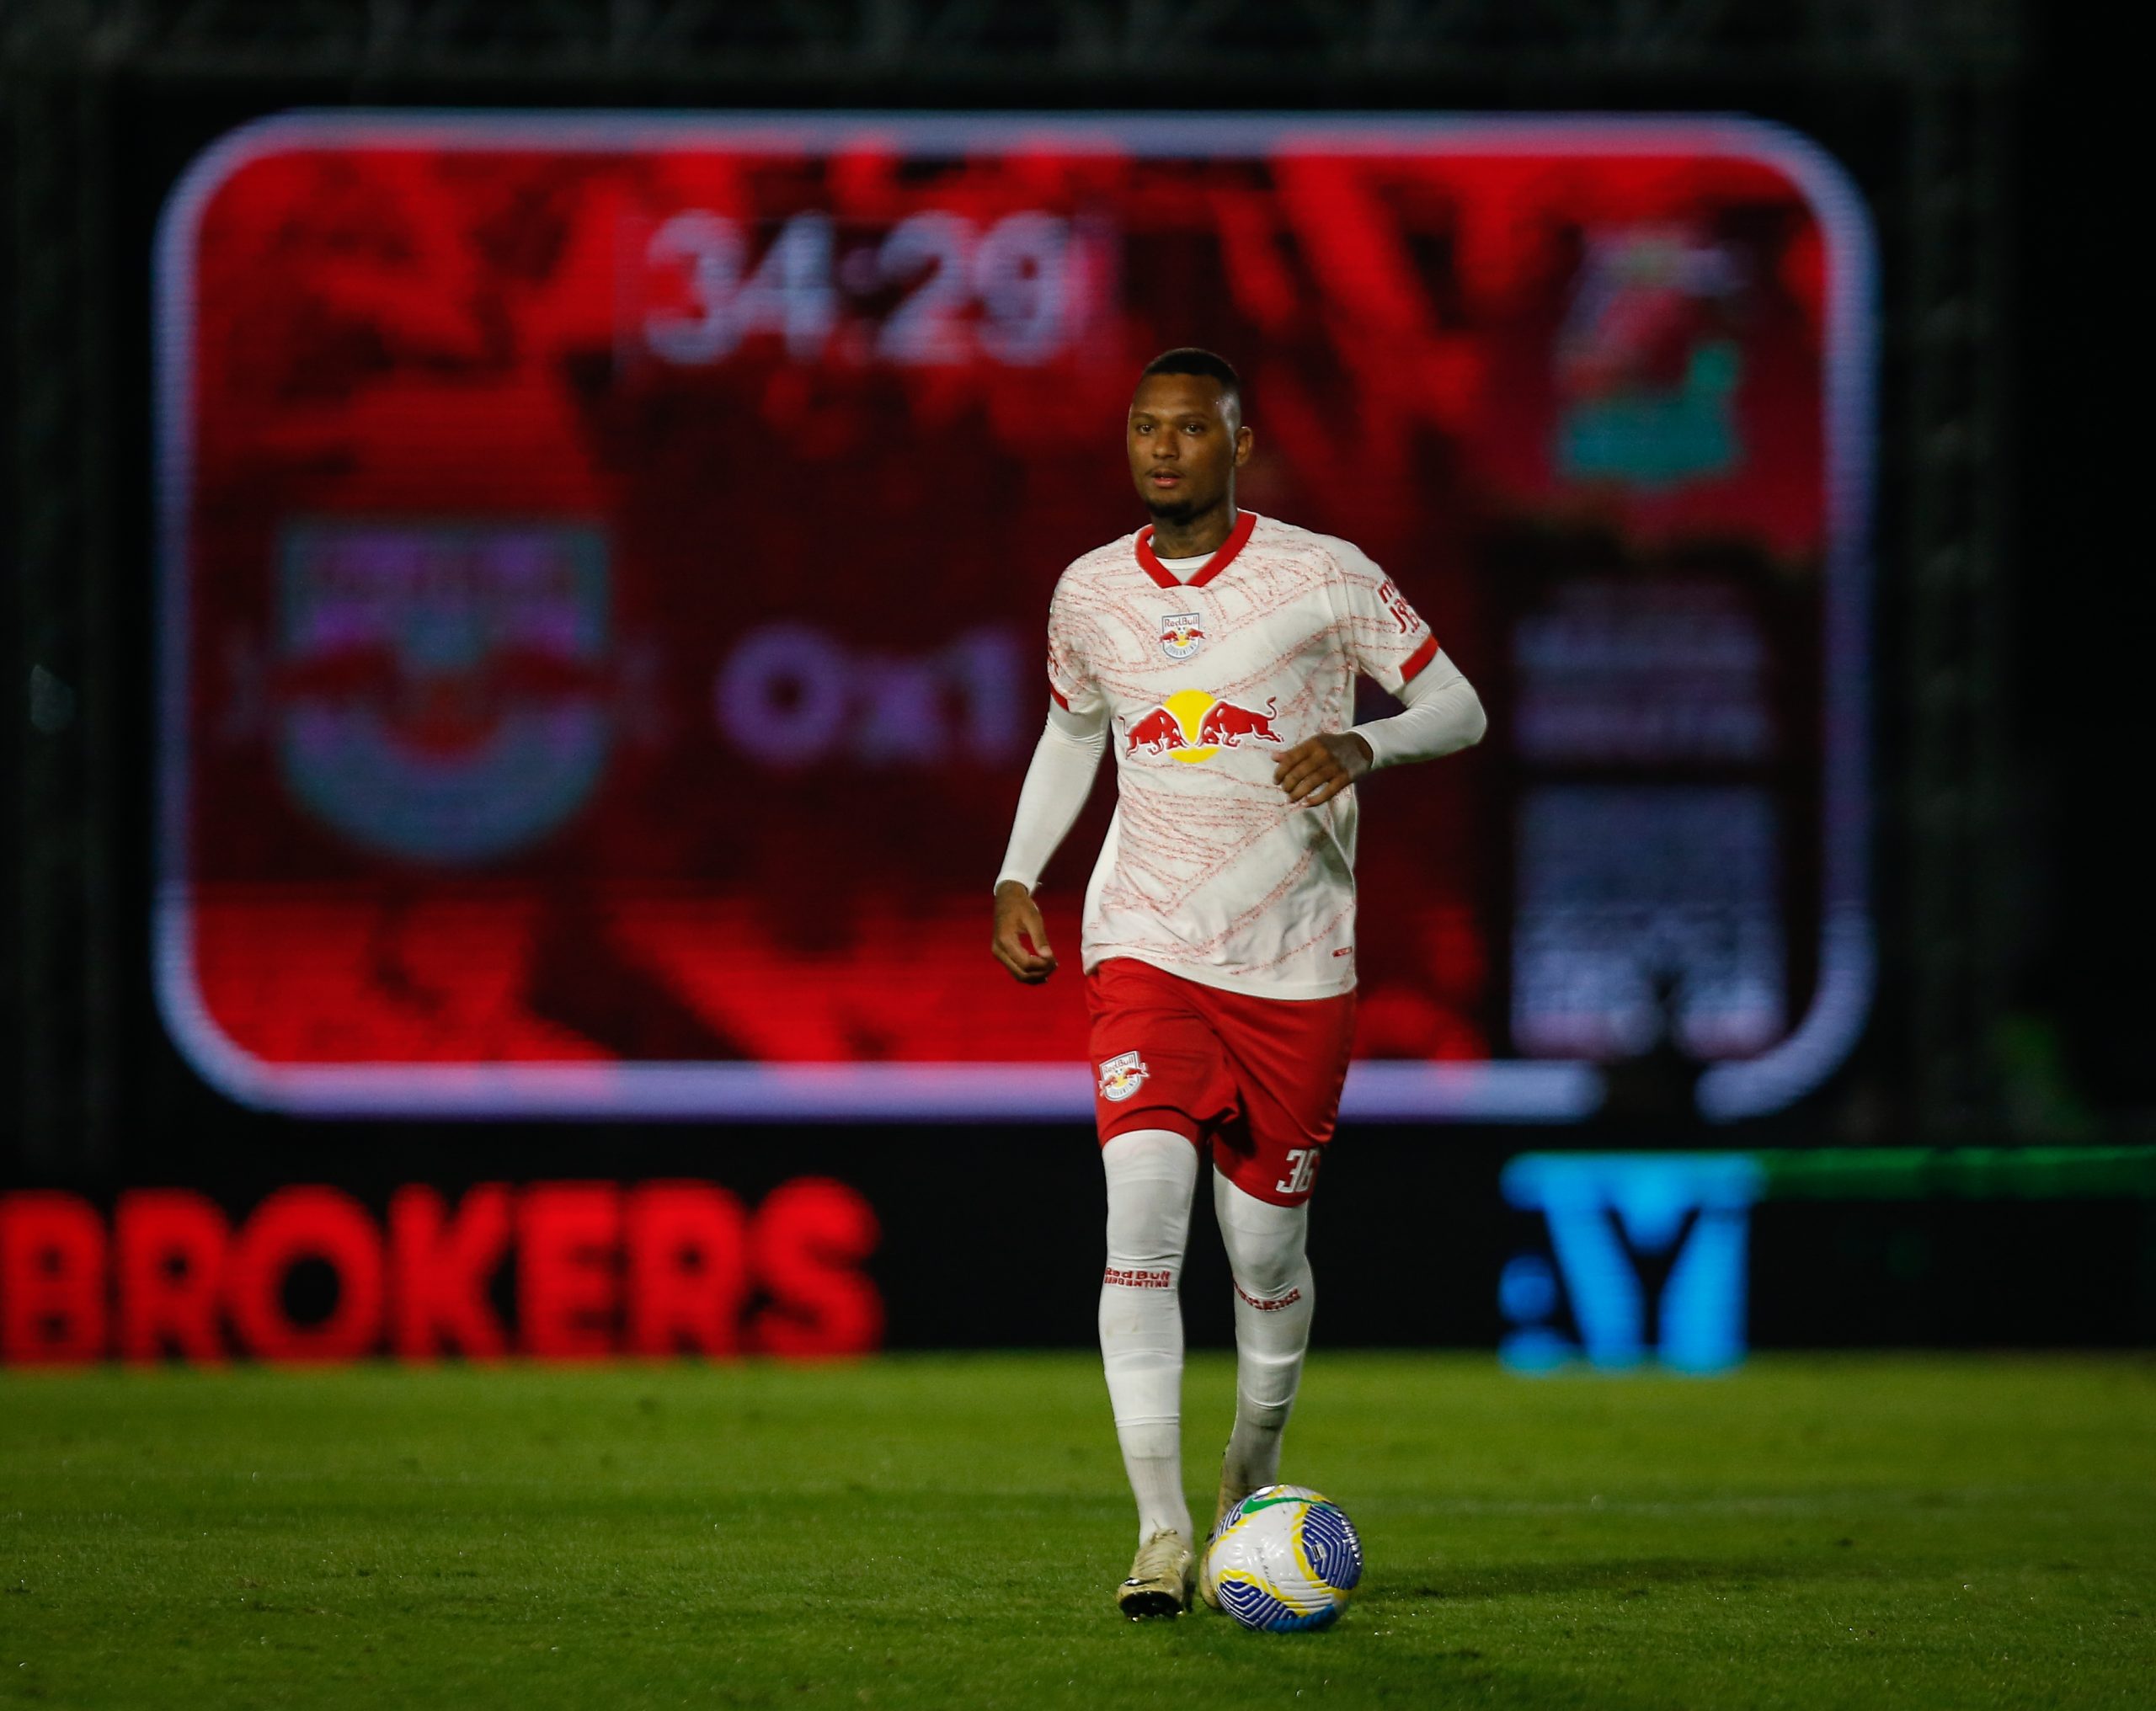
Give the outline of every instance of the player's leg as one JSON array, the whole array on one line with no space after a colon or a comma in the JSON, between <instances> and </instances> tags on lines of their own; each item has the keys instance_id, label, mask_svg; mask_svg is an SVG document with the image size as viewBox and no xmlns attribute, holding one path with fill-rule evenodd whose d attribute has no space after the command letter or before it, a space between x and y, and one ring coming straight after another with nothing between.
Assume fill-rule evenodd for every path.
<instances>
[{"instance_id":1,"label":"player's leg","mask_svg":"<svg viewBox=\"0 0 2156 1711\"><path fill-rule=\"evenodd\" d=\"M1118 1607L1132 1617L1178 1614L1187 1605L1193 1551L1193 1527L1182 1486L1180 1453L1180 1408L1184 1347L1179 1291L1198 1160L1197 1149L1187 1136L1165 1130L1143 1129L1123 1133L1107 1141L1102 1152L1107 1190L1107 1260L1099 1306L1099 1331L1104 1367L1119 1445L1138 1511L1139 1554L1118 1594Z\"/></svg>"},{"instance_id":2,"label":"player's leg","mask_svg":"<svg viewBox=\"0 0 2156 1711\"><path fill-rule=\"evenodd\" d=\"M1353 1039L1353 996L1294 1002L1219 992L1204 999L1208 1021L1220 1039L1235 1078L1240 1114L1214 1141L1216 1215L1235 1282L1238 1355L1236 1421L1223 1462L1214 1532L1232 1506L1256 1488L1278 1480L1283 1434L1299 1388L1314 1309L1314 1291L1305 1249L1309 1199L1334 1127ZM1214 1602L1214 1589L1200 1576L1207 1601Z\"/></svg>"},{"instance_id":3,"label":"player's leg","mask_svg":"<svg viewBox=\"0 0 2156 1711\"><path fill-rule=\"evenodd\" d=\"M1251 1491L1277 1481L1283 1436L1296 1397L1314 1312L1314 1290L1305 1244L1310 1202L1284 1206L1257 1198L1218 1172L1214 1182L1215 1213L1233 1277L1238 1361L1235 1421L1222 1466L1217 1522L1230 1506Z\"/></svg>"},{"instance_id":4,"label":"player's leg","mask_svg":"<svg viewBox=\"0 0 2156 1711\"><path fill-rule=\"evenodd\" d=\"M1193 1534L1180 1476L1180 1407L1183 1346L1179 1287L1199 1157L1196 1139L1234 1095L1215 1038L1191 1006L1183 983L1134 961L1111 958L1087 976L1093 1055L1099 1081L1096 1107L1107 1191L1107 1262L1099 1308L1102 1356L1118 1436L1139 1511L1140 1543L1137 1560L1118 1592L1118 1605L1132 1616L1178 1614L1187 1605Z\"/></svg>"},{"instance_id":5,"label":"player's leg","mask_svg":"<svg viewBox=\"0 0 2156 1711\"><path fill-rule=\"evenodd\" d=\"M1191 1523L1179 1473L1180 1401L1185 1346L1178 1293L1198 1162L1197 1149L1186 1136L1165 1130L1143 1129L1120 1133L1105 1143L1102 1154L1107 1193L1107 1260L1099 1305L1099 1333L1108 1391L1120 1445L1139 1511L1139 1543L1164 1529L1189 1537Z\"/></svg>"}]
</instances>

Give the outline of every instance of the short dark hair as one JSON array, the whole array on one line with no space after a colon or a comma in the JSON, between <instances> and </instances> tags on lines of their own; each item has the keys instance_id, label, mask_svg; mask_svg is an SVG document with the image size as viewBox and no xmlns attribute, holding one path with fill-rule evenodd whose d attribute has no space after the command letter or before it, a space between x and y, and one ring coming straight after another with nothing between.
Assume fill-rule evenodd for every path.
<instances>
[{"instance_id":1,"label":"short dark hair","mask_svg":"<svg viewBox=\"0 0 2156 1711\"><path fill-rule=\"evenodd\" d=\"M1240 398L1243 389L1240 376L1231 363L1214 352L1198 347L1177 347L1163 352L1144 366L1140 379L1158 375L1190 375L1212 378Z\"/></svg>"}]
</instances>

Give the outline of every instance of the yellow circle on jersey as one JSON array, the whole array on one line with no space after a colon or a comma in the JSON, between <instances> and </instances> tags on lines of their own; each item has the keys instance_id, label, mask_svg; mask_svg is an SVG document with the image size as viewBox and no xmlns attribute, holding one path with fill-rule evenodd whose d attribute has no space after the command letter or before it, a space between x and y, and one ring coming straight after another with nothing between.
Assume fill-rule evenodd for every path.
<instances>
[{"instance_id":1,"label":"yellow circle on jersey","mask_svg":"<svg viewBox=\"0 0 2156 1711\"><path fill-rule=\"evenodd\" d=\"M1217 745L1194 746L1205 714L1215 703L1216 696L1200 690L1182 690L1167 696L1161 704L1174 716L1189 746L1168 751L1176 760L1192 764L1205 761L1219 752Z\"/></svg>"}]
</instances>

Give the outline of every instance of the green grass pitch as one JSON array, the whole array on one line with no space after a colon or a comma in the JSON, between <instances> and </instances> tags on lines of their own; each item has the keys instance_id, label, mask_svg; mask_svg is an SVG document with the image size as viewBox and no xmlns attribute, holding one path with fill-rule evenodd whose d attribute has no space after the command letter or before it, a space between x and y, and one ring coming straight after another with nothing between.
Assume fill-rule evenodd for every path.
<instances>
[{"instance_id":1,"label":"green grass pitch","mask_svg":"<svg viewBox=\"0 0 2156 1711\"><path fill-rule=\"evenodd\" d=\"M2156 1705L2156 1362L2148 1358L1765 1358L1727 1379L1506 1376L1486 1357L1321 1355L1313 1357L1283 1473L1336 1495L1362 1527L1369 1572L1342 1623L1315 1636L1253 1636L1203 1609L1177 1623L1125 1623L1110 1600L1135 1541L1096 1362L1078 1355L889 1359L856 1366L0 1373L0 1703L48 1706L1077 1706L1953 1707ZM1203 1356L1187 1379L1187 1481L1205 1516L1233 1383L1226 1357Z\"/></svg>"}]
</instances>

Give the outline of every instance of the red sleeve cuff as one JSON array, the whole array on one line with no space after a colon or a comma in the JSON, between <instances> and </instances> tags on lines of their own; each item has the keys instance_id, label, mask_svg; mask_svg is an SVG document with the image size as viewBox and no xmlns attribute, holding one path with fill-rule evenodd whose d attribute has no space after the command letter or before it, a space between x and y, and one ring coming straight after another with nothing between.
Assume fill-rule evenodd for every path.
<instances>
[{"instance_id":1,"label":"red sleeve cuff","mask_svg":"<svg viewBox=\"0 0 2156 1711\"><path fill-rule=\"evenodd\" d=\"M1403 685L1415 677L1431 663L1438 651L1438 641L1433 634L1426 637L1403 664L1401 674Z\"/></svg>"}]
</instances>

